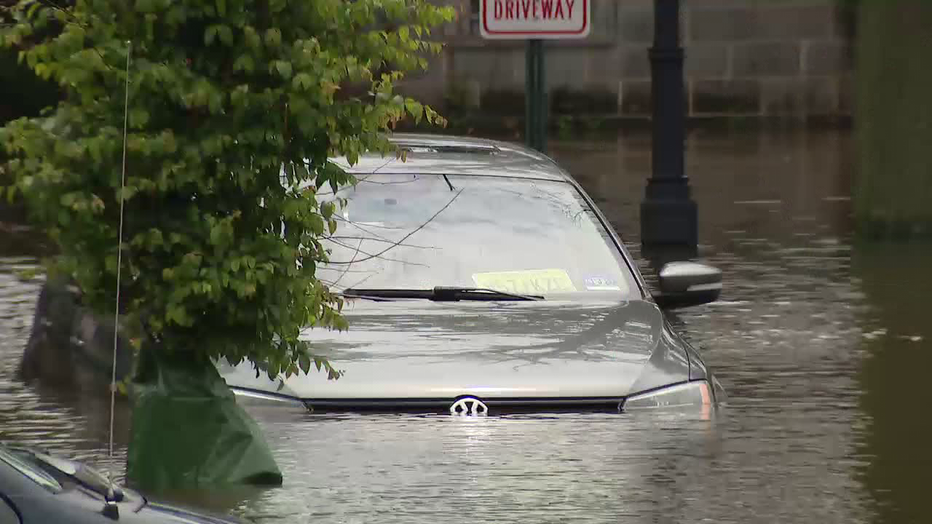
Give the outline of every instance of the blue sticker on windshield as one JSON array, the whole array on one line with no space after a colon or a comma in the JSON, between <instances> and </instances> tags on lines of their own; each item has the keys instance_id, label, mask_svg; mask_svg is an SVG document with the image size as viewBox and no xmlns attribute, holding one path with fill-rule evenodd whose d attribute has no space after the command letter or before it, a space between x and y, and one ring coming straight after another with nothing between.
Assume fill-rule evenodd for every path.
<instances>
[{"instance_id":1,"label":"blue sticker on windshield","mask_svg":"<svg viewBox=\"0 0 932 524\"><path fill-rule=\"evenodd\" d=\"M598 276L594 276L590 277L586 277L584 281L586 289L592 291L620 291L621 289L615 280L608 277Z\"/></svg>"}]
</instances>

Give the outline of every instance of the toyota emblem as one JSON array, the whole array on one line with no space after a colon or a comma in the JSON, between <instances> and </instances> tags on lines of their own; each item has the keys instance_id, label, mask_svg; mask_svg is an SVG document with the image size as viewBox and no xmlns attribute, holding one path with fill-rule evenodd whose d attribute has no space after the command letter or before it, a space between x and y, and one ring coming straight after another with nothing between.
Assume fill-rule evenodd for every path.
<instances>
[{"instance_id":1,"label":"toyota emblem","mask_svg":"<svg viewBox=\"0 0 932 524\"><path fill-rule=\"evenodd\" d=\"M451 414L461 416L484 416L488 414L488 407L478 399L473 397L465 397L456 401L450 408Z\"/></svg>"}]
</instances>

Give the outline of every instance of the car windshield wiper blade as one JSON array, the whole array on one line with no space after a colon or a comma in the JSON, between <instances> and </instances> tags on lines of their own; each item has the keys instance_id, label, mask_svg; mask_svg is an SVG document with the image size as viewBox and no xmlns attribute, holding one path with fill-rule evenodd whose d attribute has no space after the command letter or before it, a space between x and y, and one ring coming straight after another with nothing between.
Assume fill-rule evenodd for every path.
<instances>
[{"instance_id":1,"label":"car windshield wiper blade","mask_svg":"<svg viewBox=\"0 0 932 524\"><path fill-rule=\"evenodd\" d=\"M350 288L345 290L341 293L347 297L371 298L376 300L383 299L387 300L396 299L423 299L435 301L524 301L543 300L544 296L534 295L527 295L504 292L486 288L472 287L459 287L437 286L431 289L360 289Z\"/></svg>"}]
</instances>

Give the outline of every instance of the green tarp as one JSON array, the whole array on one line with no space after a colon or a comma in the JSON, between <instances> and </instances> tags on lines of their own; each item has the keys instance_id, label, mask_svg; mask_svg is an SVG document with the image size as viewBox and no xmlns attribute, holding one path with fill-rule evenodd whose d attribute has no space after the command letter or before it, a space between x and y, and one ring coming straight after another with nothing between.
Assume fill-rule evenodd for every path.
<instances>
[{"instance_id":1,"label":"green tarp","mask_svg":"<svg viewBox=\"0 0 932 524\"><path fill-rule=\"evenodd\" d=\"M278 485L282 484L282 475L257 425L241 407L236 404L235 397L210 361L196 358L191 352L168 353L144 348L140 353L133 393L132 432L128 457L128 479L143 490L159 491L169 489L211 487L235 484Z\"/></svg>"}]
</instances>

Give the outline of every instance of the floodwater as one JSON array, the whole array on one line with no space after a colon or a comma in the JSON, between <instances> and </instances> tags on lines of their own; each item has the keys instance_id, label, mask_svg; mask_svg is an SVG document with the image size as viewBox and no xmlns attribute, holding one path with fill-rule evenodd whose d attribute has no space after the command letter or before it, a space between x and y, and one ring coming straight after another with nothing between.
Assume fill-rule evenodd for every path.
<instances>
[{"instance_id":1,"label":"floodwater","mask_svg":"<svg viewBox=\"0 0 932 524\"><path fill-rule=\"evenodd\" d=\"M711 421L671 417L590 414L463 419L405 415L315 416L288 408L250 407L266 434L286 477L282 489L217 495L182 493L172 497L228 510L261 522L661 522L932 523L932 509L925 494L932 483L932 392L923 380L932 366L932 328L926 304L932 293L932 247L895 245L853 245L850 235L851 137L845 132L727 134L694 132L688 142L688 169L700 211L700 258L723 269L726 289L720 302L682 312L673 320L701 350L730 393L729 404ZM0 439L36 444L106 467L106 403L18 381L13 373L29 332L39 281L21 281L16 270L35 266L35 256L18 241L6 239L0 273ZM611 141L553 143L552 153L587 188L637 254L637 209L649 169L649 136L626 133ZM127 425L125 414L116 420L121 475Z\"/></svg>"}]
</instances>

